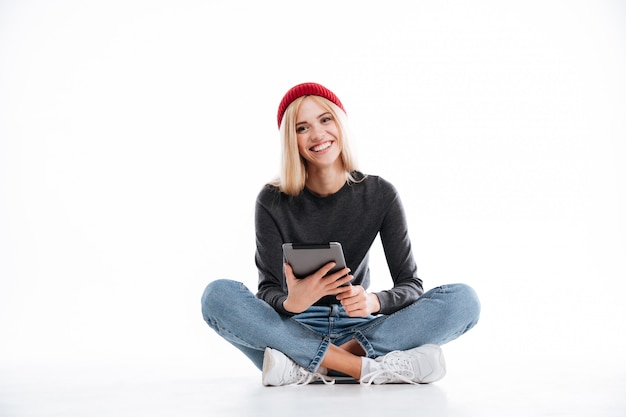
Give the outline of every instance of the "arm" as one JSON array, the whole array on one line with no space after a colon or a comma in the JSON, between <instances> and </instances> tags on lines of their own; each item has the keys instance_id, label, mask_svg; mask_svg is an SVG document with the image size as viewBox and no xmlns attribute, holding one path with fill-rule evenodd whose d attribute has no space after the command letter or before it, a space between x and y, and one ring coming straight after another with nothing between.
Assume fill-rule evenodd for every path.
<instances>
[{"instance_id":1,"label":"arm","mask_svg":"<svg viewBox=\"0 0 626 417\"><path fill-rule=\"evenodd\" d=\"M255 223L256 245L255 261L258 271L258 286L257 297L265 301L277 311L283 314L291 314L283 308L283 304L287 297L287 287L283 277L283 259L281 245L283 241L278 225L262 202L262 198L263 194L269 191L263 190L257 199L255 210Z\"/></svg>"},{"instance_id":2,"label":"arm","mask_svg":"<svg viewBox=\"0 0 626 417\"><path fill-rule=\"evenodd\" d=\"M424 293L422 281L417 275L417 267L413 257L406 218L403 206L399 196L395 188L389 184L389 191L385 193L385 197L389 202L389 207L381 225L380 235L387 262L394 285L392 289L376 293L381 305L380 312L384 314L390 314L413 303Z\"/></svg>"}]
</instances>

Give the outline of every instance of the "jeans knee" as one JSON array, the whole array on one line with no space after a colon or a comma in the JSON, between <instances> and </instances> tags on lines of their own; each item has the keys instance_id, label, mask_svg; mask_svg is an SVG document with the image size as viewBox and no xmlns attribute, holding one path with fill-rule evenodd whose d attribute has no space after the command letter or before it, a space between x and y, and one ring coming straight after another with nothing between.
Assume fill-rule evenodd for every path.
<instances>
[{"instance_id":1,"label":"jeans knee","mask_svg":"<svg viewBox=\"0 0 626 417\"><path fill-rule=\"evenodd\" d=\"M201 303L203 316L206 320L214 315L223 311L232 300L232 298L229 294L238 288L241 284L235 281L224 279L219 279L209 283L202 294Z\"/></svg>"},{"instance_id":2,"label":"jeans knee","mask_svg":"<svg viewBox=\"0 0 626 417\"><path fill-rule=\"evenodd\" d=\"M472 326L477 323L480 315L481 308L481 304L477 294L473 288L468 285L464 284L455 284L458 299L460 304L464 306L463 308L468 319L470 319L472 323Z\"/></svg>"}]
</instances>

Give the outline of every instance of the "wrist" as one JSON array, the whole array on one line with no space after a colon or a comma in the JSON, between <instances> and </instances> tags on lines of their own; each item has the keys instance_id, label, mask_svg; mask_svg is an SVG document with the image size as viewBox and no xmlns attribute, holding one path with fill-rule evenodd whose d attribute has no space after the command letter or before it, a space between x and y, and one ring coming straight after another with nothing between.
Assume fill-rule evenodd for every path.
<instances>
[{"instance_id":1,"label":"wrist","mask_svg":"<svg viewBox=\"0 0 626 417\"><path fill-rule=\"evenodd\" d=\"M380 312L381 307L379 298L378 297L375 293L368 293L368 297L370 306L371 314L375 314Z\"/></svg>"},{"instance_id":2,"label":"wrist","mask_svg":"<svg viewBox=\"0 0 626 417\"><path fill-rule=\"evenodd\" d=\"M288 296L283 302L282 305L283 309L287 312L293 314L297 314L303 312L298 310L297 306L294 306L292 302L290 300Z\"/></svg>"},{"instance_id":3,"label":"wrist","mask_svg":"<svg viewBox=\"0 0 626 417\"><path fill-rule=\"evenodd\" d=\"M282 303L282 308L287 312L293 312L290 309L289 303L289 299L287 297Z\"/></svg>"}]
</instances>

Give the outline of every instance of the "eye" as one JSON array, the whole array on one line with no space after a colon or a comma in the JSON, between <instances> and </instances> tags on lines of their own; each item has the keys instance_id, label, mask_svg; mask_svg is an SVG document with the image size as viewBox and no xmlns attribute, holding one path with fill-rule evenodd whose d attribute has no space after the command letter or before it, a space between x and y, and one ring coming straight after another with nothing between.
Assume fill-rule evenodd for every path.
<instances>
[{"instance_id":1,"label":"eye","mask_svg":"<svg viewBox=\"0 0 626 417\"><path fill-rule=\"evenodd\" d=\"M332 121L334 119L330 116L325 116L320 119L320 120L322 124L326 124Z\"/></svg>"},{"instance_id":2,"label":"eye","mask_svg":"<svg viewBox=\"0 0 626 417\"><path fill-rule=\"evenodd\" d=\"M305 132L308 128L308 126L302 125L296 127L296 133L299 134Z\"/></svg>"}]
</instances>

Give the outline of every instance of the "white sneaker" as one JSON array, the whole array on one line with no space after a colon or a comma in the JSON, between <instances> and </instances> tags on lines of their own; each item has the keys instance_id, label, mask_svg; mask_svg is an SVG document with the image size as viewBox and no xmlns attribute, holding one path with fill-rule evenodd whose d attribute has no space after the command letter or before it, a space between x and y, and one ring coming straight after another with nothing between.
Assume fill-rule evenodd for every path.
<instances>
[{"instance_id":1,"label":"white sneaker","mask_svg":"<svg viewBox=\"0 0 626 417\"><path fill-rule=\"evenodd\" d=\"M262 378L263 385L268 386L299 385L306 385L315 381L320 380L326 384L334 384L334 380L330 379L326 379L325 375L318 373L313 373L308 371L294 362L281 352L268 347L265 349L264 356Z\"/></svg>"},{"instance_id":2,"label":"white sneaker","mask_svg":"<svg viewBox=\"0 0 626 417\"><path fill-rule=\"evenodd\" d=\"M427 344L407 351L394 351L370 361L371 371L361 376L360 383L369 385L371 384L406 383L414 384L419 383L425 384L437 381L444 377L446 370L443 354L440 347L436 345Z\"/></svg>"}]
</instances>

